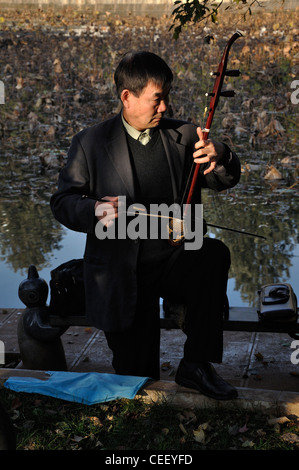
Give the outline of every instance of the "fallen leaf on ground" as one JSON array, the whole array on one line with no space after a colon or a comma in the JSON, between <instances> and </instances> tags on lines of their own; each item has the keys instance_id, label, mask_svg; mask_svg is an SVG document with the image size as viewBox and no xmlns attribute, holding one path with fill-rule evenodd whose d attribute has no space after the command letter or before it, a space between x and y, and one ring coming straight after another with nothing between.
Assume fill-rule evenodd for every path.
<instances>
[{"instance_id":1,"label":"fallen leaf on ground","mask_svg":"<svg viewBox=\"0 0 299 470\"><path fill-rule=\"evenodd\" d=\"M77 443L84 439L84 437L79 436L75 435L72 439L71 437L71 441L73 441Z\"/></svg>"},{"instance_id":2,"label":"fallen leaf on ground","mask_svg":"<svg viewBox=\"0 0 299 470\"><path fill-rule=\"evenodd\" d=\"M282 179L282 174L273 166L271 166L269 170L264 177L265 180L269 180Z\"/></svg>"},{"instance_id":3,"label":"fallen leaf on ground","mask_svg":"<svg viewBox=\"0 0 299 470\"><path fill-rule=\"evenodd\" d=\"M282 435L281 438L283 440L286 442L292 443L299 444L299 436L293 433L286 433Z\"/></svg>"},{"instance_id":4,"label":"fallen leaf on ground","mask_svg":"<svg viewBox=\"0 0 299 470\"><path fill-rule=\"evenodd\" d=\"M211 429L211 428L208 422L206 422L200 425L199 425L197 429L193 430L194 440L199 443L204 443L206 438L205 431Z\"/></svg>"},{"instance_id":5,"label":"fallen leaf on ground","mask_svg":"<svg viewBox=\"0 0 299 470\"><path fill-rule=\"evenodd\" d=\"M242 447L248 448L248 447L250 448L254 446L255 445L253 441L246 440L242 445Z\"/></svg>"},{"instance_id":6,"label":"fallen leaf on ground","mask_svg":"<svg viewBox=\"0 0 299 470\"><path fill-rule=\"evenodd\" d=\"M246 424L243 425L245 426L243 426L240 428L239 428L238 432L240 433L244 433L248 431L248 428Z\"/></svg>"},{"instance_id":7,"label":"fallen leaf on ground","mask_svg":"<svg viewBox=\"0 0 299 470\"><path fill-rule=\"evenodd\" d=\"M203 444L205 441L205 433L203 429L198 429L200 430L193 430L194 440L199 443Z\"/></svg>"},{"instance_id":8,"label":"fallen leaf on ground","mask_svg":"<svg viewBox=\"0 0 299 470\"><path fill-rule=\"evenodd\" d=\"M262 361L263 359L263 355L259 352L257 353L255 353L255 357L258 361Z\"/></svg>"},{"instance_id":9,"label":"fallen leaf on ground","mask_svg":"<svg viewBox=\"0 0 299 470\"><path fill-rule=\"evenodd\" d=\"M281 416L283 417L273 418L268 419L268 424L272 425L278 423L278 424L282 424L286 422L287 422L291 421L285 416Z\"/></svg>"},{"instance_id":10,"label":"fallen leaf on ground","mask_svg":"<svg viewBox=\"0 0 299 470\"><path fill-rule=\"evenodd\" d=\"M95 416L91 416L90 418L89 416L89 420L95 425L98 426L102 426L102 424L99 418Z\"/></svg>"}]
</instances>

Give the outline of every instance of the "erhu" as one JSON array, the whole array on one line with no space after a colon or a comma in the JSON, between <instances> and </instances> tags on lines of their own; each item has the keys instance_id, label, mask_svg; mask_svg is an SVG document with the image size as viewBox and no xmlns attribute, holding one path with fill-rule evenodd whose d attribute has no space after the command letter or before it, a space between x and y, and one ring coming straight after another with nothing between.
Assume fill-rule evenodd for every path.
<instances>
[{"instance_id":1,"label":"erhu","mask_svg":"<svg viewBox=\"0 0 299 470\"><path fill-rule=\"evenodd\" d=\"M204 130L203 131L203 140L207 140L209 136L214 115L220 96L229 97L233 97L236 93L232 90L222 91L222 86L224 81L224 77L227 76L236 77L240 75L240 70L227 70L227 65L230 49L232 45L242 35L238 30L229 40L226 46L219 64L217 72L213 72L210 74L216 76L212 93L206 94L211 97L208 111L208 115ZM170 219L168 231L169 231L169 242L173 245L180 245L186 237L184 220L187 214L188 209L191 203L194 190L196 185L200 164L193 162L184 194L187 194L186 201L182 200L182 204L184 203L183 219L175 218Z\"/></svg>"}]
</instances>

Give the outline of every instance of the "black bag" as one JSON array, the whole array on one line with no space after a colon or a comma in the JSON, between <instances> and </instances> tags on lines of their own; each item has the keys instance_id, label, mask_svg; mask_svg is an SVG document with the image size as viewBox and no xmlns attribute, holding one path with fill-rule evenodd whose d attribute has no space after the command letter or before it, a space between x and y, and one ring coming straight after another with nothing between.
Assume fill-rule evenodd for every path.
<instances>
[{"instance_id":1,"label":"black bag","mask_svg":"<svg viewBox=\"0 0 299 470\"><path fill-rule=\"evenodd\" d=\"M59 266L51 271L50 290L50 309L52 315L68 316L77 315L85 315L85 293L83 277L83 259L73 259Z\"/></svg>"},{"instance_id":2,"label":"black bag","mask_svg":"<svg viewBox=\"0 0 299 470\"><path fill-rule=\"evenodd\" d=\"M297 298L290 284L279 283L281 284L272 284L264 285L259 292L259 305L258 314L260 321L267 322L278 322L282 323L297 322Z\"/></svg>"}]
</instances>

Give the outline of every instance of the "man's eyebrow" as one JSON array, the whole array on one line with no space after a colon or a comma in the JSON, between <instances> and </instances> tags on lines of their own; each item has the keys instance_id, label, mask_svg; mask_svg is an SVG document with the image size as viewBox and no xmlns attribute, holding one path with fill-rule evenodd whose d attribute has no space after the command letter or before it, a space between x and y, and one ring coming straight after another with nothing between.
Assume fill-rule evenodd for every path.
<instances>
[{"instance_id":1,"label":"man's eyebrow","mask_svg":"<svg viewBox=\"0 0 299 470\"><path fill-rule=\"evenodd\" d=\"M168 88L170 89L164 90L161 92L154 92L153 96L159 97L163 96L167 96L170 92L172 88L173 87Z\"/></svg>"}]
</instances>

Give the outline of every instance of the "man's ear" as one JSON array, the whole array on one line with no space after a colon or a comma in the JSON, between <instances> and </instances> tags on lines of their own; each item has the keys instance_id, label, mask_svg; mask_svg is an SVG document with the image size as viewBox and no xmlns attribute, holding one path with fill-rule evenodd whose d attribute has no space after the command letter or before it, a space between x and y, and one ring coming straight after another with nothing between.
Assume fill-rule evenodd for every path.
<instances>
[{"instance_id":1,"label":"man's ear","mask_svg":"<svg viewBox=\"0 0 299 470\"><path fill-rule=\"evenodd\" d=\"M121 94L120 98L123 104L124 108L128 108L129 106L129 102L131 93L128 89L124 89L121 93Z\"/></svg>"}]
</instances>

